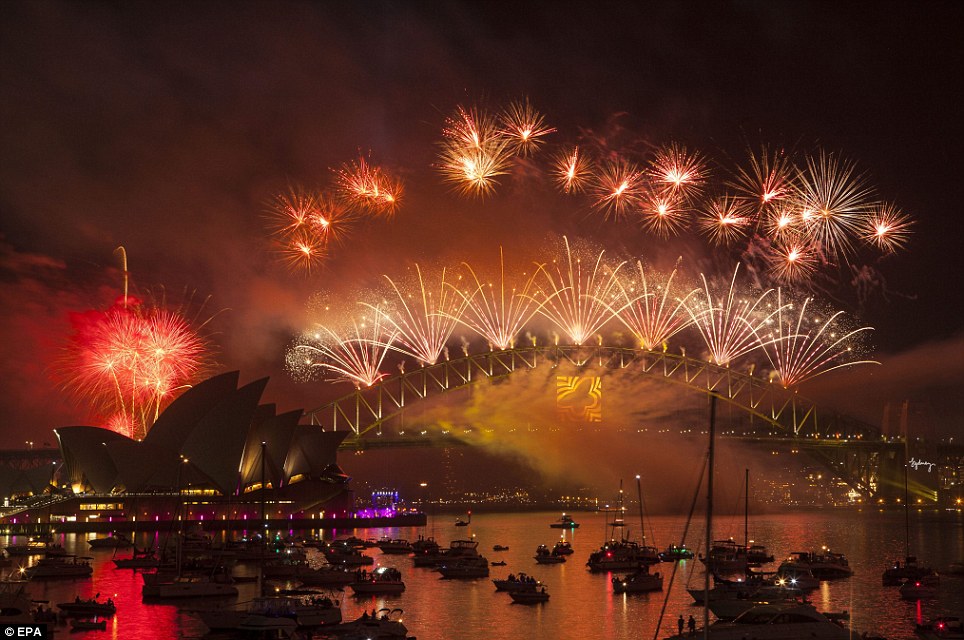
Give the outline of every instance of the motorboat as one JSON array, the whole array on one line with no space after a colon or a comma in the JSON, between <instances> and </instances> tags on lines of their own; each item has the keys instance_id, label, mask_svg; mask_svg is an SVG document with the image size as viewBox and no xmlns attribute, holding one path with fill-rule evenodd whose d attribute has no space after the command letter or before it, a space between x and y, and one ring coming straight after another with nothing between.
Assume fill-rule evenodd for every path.
<instances>
[{"instance_id":1,"label":"motorboat","mask_svg":"<svg viewBox=\"0 0 964 640\"><path fill-rule=\"evenodd\" d=\"M772 563L774 560L774 556L767 550L766 546L758 544L750 544L746 551L746 561L749 566L759 566L765 564Z\"/></svg>"},{"instance_id":2,"label":"motorboat","mask_svg":"<svg viewBox=\"0 0 964 640\"><path fill-rule=\"evenodd\" d=\"M611 580L614 593L640 593L654 591L661 591L663 587L663 578L660 573L650 574L647 565L636 571L623 577L613 576Z\"/></svg>"},{"instance_id":3,"label":"motorboat","mask_svg":"<svg viewBox=\"0 0 964 640\"><path fill-rule=\"evenodd\" d=\"M492 581L496 587L496 591L512 592L517 591L528 591L535 590L543 585L540 581L524 573L520 573L517 575L510 574L507 578Z\"/></svg>"},{"instance_id":4,"label":"motorboat","mask_svg":"<svg viewBox=\"0 0 964 640\"><path fill-rule=\"evenodd\" d=\"M464 557L451 560L446 560L435 569L441 574L443 578L484 578L489 576L489 567L488 560L481 556L474 557Z\"/></svg>"},{"instance_id":5,"label":"motorboat","mask_svg":"<svg viewBox=\"0 0 964 640\"><path fill-rule=\"evenodd\" d=\"M941 616L929 622L917 624L914 632L926 640L959 640L964 639L964 624L960 617L952 616Z\"/></svg>"},{"instance_id":6,"label":"motorboat","mask_svg":"<svg viewBox=\"0 0 964 640\"><path fill-rule=\"evenodd\" d=\"M504 545L498 544L497 544L493 546L493 551L508 551L509 547Z\"/></svg>"},{"instance_id":7,"label":"motorboat","mask_svg":"<svg viewBox=\"0 0 964 640\"><path fill-rule=\"evenodd\" d=\"M548 602L549 595L543 586L540 590L526 591L512 591L509 594L514 604L536 604Z\"/></svg>"},{"instance_id":8,"label":"motorboat","mask_svg":"<svg viewBox=\"0 0 964 640\"><path fill-rule=\"evenodd\" d=\"M665 551L659 553L659 557L662 562L675 562L681 560L685 560L692 559L694 556L693 552L684 545L682 546L678 546L674 544L670 544Z\"/></svg>"},{"instance_id":9,"label":"motorboat","mask_svg":"<svg viewBox=\"0 0 964 640\"><path fill-rule=\"evenodd\" d=\"M505 566L508 564L504 561L493 561L489 564L492 566Z\"/></svg>"},{"instance_id":10,"label":"motorboat","mask_svg":"<svg viewBox=\"0 0 964 640\"><path fill-rule=\"evenodd\" d=\"M633 541L624 540L610 540L599 549L591 554L586 564L592 572L603 571L633 571L645 565L659 563L658 552L654 547L643 546Z\"/></svg>"},{"instance_id":11,"label":"motorboat","mask_svg":"<svg viewBox=\"0 0 964 640\"><path fill-rule=\"evenodd\" d=\"M147 598L182 598L205 597L238 596L238 588L231 582L215 580L206 575L191 575L187 574L171 576L164 576L164 574L144 574L145 582L142 588L142 597ZM148 577L162 576L148 581Z\"/></svg>"},{"instance_id":12,"label":"motorboat","mask_svg":"<svg viewBox=\"0 0 964 640\"><path fill-rule=\"evenodd\" d=\"M813 576L821 580L829 580L851 577L853 574L845 555L826 550L821 553L805 552L792 552L788 558L780 565L778 571L789 570L809 570Z\"/></svg>"},{"instance_id":13,"label":"motorboat","mask_svg":"<svg viewBox=\"0 0 964 640\"><path fill-rule=\"evenodd\" d=\"M350 583L355 580L355 573L342 567L323 566L318 568L306 567L302 567L295 577L303 584L307 586L321 586L342 587Z\"/></svg>"},{"instance_id":14,"label":"motorboat","mask_svg":"<svg viewBox=\"0 0 964 640\"><path fill-rule=\"evenodd\" d=\"M556 555L570 555L574 553L570 542L561 540L556 542L556 543L551 552Z\"/></svg>"},{"instance_id":15,"label":"motorboat","mask_svg":"<svg viewBox=\"0 0 964 640\"><path fill-rule=\"evenodd\" d=\"M425 538L419 535L419 538L411 544L412 550L416 555L423 554L440 552L441 548L437 541L433 537Z\"/></svg>"},{"instance_id":16,"label":"motorboat","mask_svg":"<svg viewBox=\"0 0 964 640\"><path fill-rule=\"evenodd\" d=\"M282 624L282 628L297 627L314 627L339 624L342 619L339 603L326 597L303 596L305 597L286 596L267 596L254 598L246 609L226 608L199 610L194 611L211 631L222 631L259 628L266 629L270 624L267 620L289 620L291 624Z\"/></svg>"},{"instance_id":17,"label":"motorboat","mask_svg":"<svg viewBox=\"0 0 964 640\"><path fill-rule=\"evenodd\" d=\"M115 532L111 535L104 538L92 538L87 540L89 546L93 549L114 549L131 547L133 543L129 537L122 533Z\"/></svg>"},{"instance_id":18,"label":"motorboat","mask_svg":"<svg viewBox=\"0 0 964 640\"><path fill-rule=\"evenodd\" d=\"M370 572L360 571L355 580L347 585L358 595L383 594L398 594L405 591L405 586L400 571L391 567L381 567L369 573Z\"/></svg>"},{"instance_id":19,"label":"motorboat","mask_svg":"<svg viewBox=\"0 0 964 640\"><path fill-rule=\"evenodd\" d=\"M573 518L567 514L563 513L561 517L556 521L550 524L550 528L563 529L575 529L580 527L579 523L575 522Z\"/></svg>"},{"instance_id":20,"label":"motorboat","mask_svg":"<svg viewBox=\"0 0 964 640\"><path fill-rule=\"evenodd\" d=\"M62 557L53 557L39 560L36 564L27 568L24 572L24 577L29 580L40 579L64 579L89 578L94 571L88 562L89 558L74 558L69 561Z\"/></svg>"},{"instance_id":21,"label":"motorboat","mask_svg":"<svg viewBox=\"0 0 964 640\"><path fill-rule=\"evenodd\" d=\"M778 570L767 582L772 585L782 587L788 589L794 589L804 592L809 592L820 588L820 581L809 570L793 570L785 569L783 570Z\"/></svg>"},{"instance_id":22,"label":"motorboat","mask_svg":"<svg viewBox=\"0 0 964 640\"><path fill-rule=\"evenodd\" d=\"M711 572L726 573L744 572L748 566L747 553L747 548L737 543L732 539L714 541L707 555L700 554L699 559Z\"/></svg>"},{"instance_id":23,"label":"motorboat","mask_svg":"<svg viewBox=\"0 0 964 640\"><path fill-rule=\"evenodd\" d=\"M917 558L913 556L907 556L902 564L900 560L895 561L892 566L885 570L882 575L882 582L883 586L899 586L908 580L916 580L934 573L933 568L919 564Z\"/></svg>"},{"instance_id":24,"label":"motorboat","mask_svg":"<svg viewBox=\"0 0 964 640\"><path fill-rule=\"evenodd\" d=\"M723 597L711 598L708 604L710 611L720 620L728 621L736 619L745 612L755 607L771 604L808 604L797 592L789 591L776 587L764 586L751 593L724 594Z\"/></svg>"},{"instance_id":25,"label":"motorboat","mask_svg":"<svg viewBox=\"0 0 964 640\"><path fill-rule=\"evenodd\" d=\"M459 558L468 557L476 557L479 555L478 550L478 542L471 540L455 540L450 542L449 548L445 550L429 547L424 552L416 553L413 558L415 567L436 567L445 562L451 562Z\"/></svg>"},{"instance_id":26,"label":"motorboat","mask_svg":"<svg viewBox=\"0 0 964 640\"><path fill-rule=\"evenodd\" d=\"M378 548L385 554L408 554L413 552L413 546L408 540L402 539L384 539L379 542Z\"/></svg>"},{"instance_id":27,"label":"motorboat","mask_svg":"<svg viewBox=\"0 0 964 640\"><path fill-rule=\"evenodd\" d=\"M462 520L461 518L457 518L454 524L458 527L465 527L471 524L471 515L472 517L471 511L467 511L467 520Z\"/></svg>"},{"instance_id":28,"label":"motorboat","mask_svg":"<svg viewBox=\"0 0 964 640\"><path fill-rule=\"evenodd\" d=\"M545 545L543 544L538 547L534 558L538 564L557 564L564 563L567 559L565 554L556 554Z\"/></svg>"},{"instance_id":29,"label":"motorboat","mask_svg":"<svg viewBox=\"0 0 964 640\"><path fill-rule=\"evenodd\" d=\"M63 550L63 546L54 544L51 536L32 537L27 543L12 545L5 547L6 551L9 556L23 556L46 555L50 552L54 552L50 555L55 555Z\"/></svg>"},{"instance_id":30,"label":"motorboat","mask_svg":"<svg viewBox=\"0 0 964 640\"><path fill-rule=\"evenodd\" d=\"M707 637L713 640L742 640L751 637L757 640L848 640L858 635L819 612L811 605L803 603L783 603L754 606L729 622L718 621L706 628L697 632L697 636ZM672 636L669 640L683 640L692 637L691 633Z\"/></svg>"},{"instance_id":31,"label":"motorboat","mask_svg":"<svg viewBox=\"0 0 964 640\"><path fill-rule=\"evenodd\" d=\"M95 599L82 600L78 597L72 602L59 603L57 606L65 615L75 617L93 617L95 616L108 617L115 615L116 611L116 607L113 601L109 598L104 602L100 602Z\"/></svg>"},{"instance_id":32,"label":"motorboat","mask_svg":"<svg viewBox=\"0 0 964 640\"><path fill-rule=\"evenodd\" d=\"M325 632L334 636L350 638L363 638L396 639L403 640L407 637L407 629L402 622L402 610L384 608L370 615L366 612L356 620L327 627Z\"/></svg>"},{"instance_id":33,"label":"motorboat","mask_svg":"<svg viewBox=\"0 0 964 640\"><path fill-rule=\"evenodd\" d=\"M374 564L373 557L365 555L356 548L341 544L333 544L323 551L324 554L329 564L347 566L362 566Z\"/></svg>"},{"instance_id":34,"label":"motorboat","mask_svg":"<svg viewBox=\"0 0 964 640\"><path fill-rule=\"evenodd\" d=\"M938 593L940 584L939 577L937 574L932 574L917 579L905 581L900 587L899 592L902 599L907 600L918 600L936 597Z\"/></svg>"},{"instance_id":35,"label":"motorboat","mask_svg":"<svg viewBox=\"0 0 964 640\"><path fill-rule=\"evenodd\" d=\"M80 631L99 630L106 630L107 620L87 619L73 619L71 622L71 629Z\"/></svg>"}]
</instances>

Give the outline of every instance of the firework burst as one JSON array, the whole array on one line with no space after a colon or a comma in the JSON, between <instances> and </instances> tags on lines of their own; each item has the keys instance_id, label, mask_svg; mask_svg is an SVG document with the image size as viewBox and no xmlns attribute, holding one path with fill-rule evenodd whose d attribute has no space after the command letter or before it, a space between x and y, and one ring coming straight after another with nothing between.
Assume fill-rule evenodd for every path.
<instances>
[{"instance_id":1,"label":"firework burst","mask_svg":"<svg viewBox=\"0 0 964 640\"><path fill-rule=\"evenodd\" d=\"M57 365L58 375L64 382L65 388L97 409L107 426L138 440L144 437L164 407L176 397L178 391L187 388L204 372L206 347L202 339L186 320L177 313L160 308L146 306L134 298L124 297L105 311L91 311L70 316L73 330L66 350Z\"/></svg>"},{"instance_id":2,"label":"firework burst","mask_svg":"<svg viewBox=\"0 0 964 640\"><path fill-rule=\"evenodd\" d=\"M607 218L619 218L637 207L648 189L644 173L634 164L621 160L606 162L595 177L592 186L592 191L596 199L596 207L603 212Z\"/></svg>"},{"instance_id":3,"label":"firework burst","mask_svg":"<svg viewBox=\"0 0 964 640\"><path fill-rule=\"evenodd\" d=\"M893 252L905 246L908 240L912 223L909 217L890 203L881 203L869 215L865 221L862 237L882 250L889 252Z\"/></svg>"},{"instance_id":4,"label":"firework burst","mask_svg":"<svg viewBox=\"0 0 964 640\"><path fill-rule=\"evenodd\" d=\"M464 311L458 320L485 339L490 346L501 350L512 348L521 330L537 311L538 306L531 294L537 271L530 275L523 273L517 286L511 279L507 280L503 253L500 247L500 277L497 284L483 282L469 264L462 263L474 282L474 287L470 284L466 290L456 290L465 302Z\"/></svg>"},{"instance_id":5,"label":"firework burst","mask_svg":"<svg viewBox=\"0 0 964 640\"><path fill-rule=\"evenodd\" d=\"M401 183L386 172L383 168L372 165L363 158L347 163L336 173L339 190L342 196L346 201L363 208L375 214L390 216L396 212L402 192Z\"/></svg>"},{"instance_id":6,"label":"firework burst","mask_svg":"<svg viewBox=\"0 0 964 640\"><path fill-rule=\"evenodd\" d=\"M353 318L346 330L340 332L326 326L320 325L302 335L301 340L290 349L286 359L289 372L302 380L311 379L318 370L331 371L337 378L353 383L357 388L370 387L387 375L380 370L386 355L397 334L396 329L382 325L382 315L376 307L369 315L358 320Z\"/></svg>"},{"instance_id":7,"label":"firework burst","mask_svg":"<svg viewBox=\"0 0 964 640\"><path fill-rule=\"evenodd\" d=\"M658 150L655 157L650 164L648 174L660 193L673 196L694 197L700 193L708 175L706 163L702 155L698 152L688 152L684 146L674 143Z\"/></svg>"},{"instance_id":8,"label":"firework burst","mask_svg":"<svg viewBox=\"0 0 964 640\"><path fill-rule=\"evenodd\" d=\"M729 245L742 238L748 233L752 220L744 208L735 198L724 196L709 201L699 214L698 225L701 231L716 245Z\"/></svg>"},{"instance_id":9,"label":"firework burst","mask_svg":"<svg viewBox=\"0 0 964 640\"><path fill-rule=\"evenodd\" d=\"M522 156L526 156L535 151L539 146L545 142L543 138L557 130L545 125L545 117L533 108L528 99L518 102L512 103L506 108L501 117L502 125L502 135L508 139L509 143L516 153Z\"/></svg>"},{"instance_id":10,"label":"firework burst","mask_svg":"<svg viewBox=\"0 0 964 640\"><path fill-rule=\"evenodd\" d=\"M761 147L759 155L750 153L747 167L737 167L735 178L729 183L736 191L739 197L755 207L759 212L773 206L785 202L796 194L794 182L794 166L789 156L781 150L770 152L765 145Z\"/></svg>"},{"instance_id":11,"label":"firework burst","mask_svg":"<svg viewBox=\"0 0 964 640\"><path fill-rule=\"evenodd\" d=\"M585 265L581 257L571 249L568 238L564 237L565 255L563 259L553 261L554 268L542 264L538 271L543 274L544 288L535 290L540 304L537 310L564 332L575 345L581 345L600 330L612 317L618 294L618 273L624 262L611 266L603 262L605 251L600 251L594 262L590 256Z\"/></svg>"},{"instance_id":12,"label":"firework burst","mask_svg":"<svg viewBox=\"0 0 964 640\"><path fill-rule=\"evenodd\" d=\"M555 158L553 172L557 184L566 194L583 192L591 175L589 164L584 155L580 155L579 146L574 146L571 151L564 152Z\"/></svg>"},{"instance_id":13,"label":"firework burst","mask_svg":"<svg viewBox=\"0 0 964 640\"><path fill-rule=\"evenodd\" d=\"M782 292L777 290L777 309L759 329L762 334L759 341L772 365L778 381L785 388L796 387L805 381L836 369L862 364L880 364L874 360L853 360L859 349L858 339L866 332L872 331L871 326L847 330L842 310L832 314L824 314L814 310L813 298L807 298L800 304L782 304Z\"/></svg>"},{"instance_id":14,"label":"firework burst","mask_svg":"<svg viewBox=\"0 0 964 640\"><path fill-rule=\"evenodd\" d=\"M657 193L649 193L641 200L638 210L640 216L639 220L644 228L649 232L661 238L666 238L678 234L685 229L689 221L689 212L680 198L676 196Z\"/></svg>"},{"instance_id":15,"label":"firework burst","mask_svg":"<svg viewBox=\"0 0 964 640\"><path fill-rule=\"evenodd\" d=\"M487 113L478 109L468 109L458 106L456 116L447 119L443 134L439 168L447 181L454 183L456 189L465 195L485 196L491 193L497 184L499 176L506 175L511 159L512 149L508 139L500 133L493 120Z\"/></svg>"}]
</instances>

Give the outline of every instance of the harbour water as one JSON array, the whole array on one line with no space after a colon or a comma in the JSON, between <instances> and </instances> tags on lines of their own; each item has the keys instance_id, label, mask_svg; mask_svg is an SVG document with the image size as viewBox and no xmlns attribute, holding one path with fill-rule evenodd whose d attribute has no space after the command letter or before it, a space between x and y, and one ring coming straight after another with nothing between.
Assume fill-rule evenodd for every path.
<instances>
[{"instance_id":1,"label":"harbour water","mask_svg":"<svg viewBox=\"0 0 964 640\"><path fill-rule=\"evenodd\" d=\"M608 534L603 513L573 513L581 527L572 531L549 528L560 513L474 514L469 527L454 527L455 516L433 516L423 528L316 531L327 539L354 534L362 538L433 536L445 546L453 539L474 538L489 561L504 560L507 566L491 567L490 579L446 580L430 569L414 568L408 556L384 555L376 548L366 550L378 565L400 568L408 589L399 596L355 598L350 592L336 593L346 621L382 607L401 609L410 634L421 640L484 640L530 638L603 638L610 640L653 638L668 589L669 594L659 638L673 634L678 616L702 618L702 609L693 605L684 587L703 585L702 566L698 561L682 561L670 589L671 563L656 566L665 577L664 592L616 596L607 573L590 573L585 565L589 553L600 546ZM824 583L809 598L822 611L849 611L854 628L897 640L914 638L914 622L940 615L964 615L964 575L942 575L938 598L911 603L901 600L896 587L881 587L881 574L893 561L904 557L904 518L901 512L822 511L750 517L750 539L766 545L778 560L792 551L817 550L824 546L847 555L854 573L852 578ZM244 602L257 595L257 584L239 584L239 598L219 603L203 600L145 604L141 596L141 575L135 571L114 569L111 550L91 551L85 541L93 534L54 534L70 553L93 557L94 578L85 580L53 580L27 583L32 599L54 603L97 595L114 599L119 610L104 632L89 632L92 637L155 639L204 637L206 629L189 610ZM964 559L964 528L961 513L920 512L912 514L910 552L939 570ZM496 592L491 580L511 573L525 572L545 582L551 597L548 603L533 606L513 605L508 595ZM646 542L662 548L679 540L686 522L682 516L655 516L646 522ZM562 536L576 550L563 565L537 565L533 557L538 544L551 545ZM714 519L714 538L743 539L743 516L719 516ZM693 519L686 544L696 550L703 537L703 522ZM627 514L626 523L631 537L640 540L638 521ZM238 564L235 574L258 575L256 564ZM0 536L3 546L25 541L23 537ZM150 534L140 533L137 540L143 546ZM508 546L508 551L492 551L496 544ZM64 626L57 635L71 635Z\"/></svg>"}]
</instances>

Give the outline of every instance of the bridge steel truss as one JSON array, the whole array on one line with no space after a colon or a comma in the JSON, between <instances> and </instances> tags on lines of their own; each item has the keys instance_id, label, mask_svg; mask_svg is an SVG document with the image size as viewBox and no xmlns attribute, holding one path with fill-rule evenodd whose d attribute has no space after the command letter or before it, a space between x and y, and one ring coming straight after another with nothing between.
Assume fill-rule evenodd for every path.
<instances>
[{"instance_id":1,"label":"bridge steel truss","mask_svg":"<svg viewBox=\"0 0 964 640\"><path fill-rule=\"evenodd\" d=\"M876 486L876 465L884 446L879 431L871 426L833 414L821 413L813 402L764 378L679 354L621 347L553 345L528 347L466 355L388 377L371 387L361 388L305 413L311 422L327 430L351 430L355 435L346 445L364 446L365 435L402 413L408 404L483 381L503 378L517 371L567 363L578 369L601 368L658 378L717 398L762 421L776 441L791 440L864 496L872 496ZM750 434L749 439L760 441L759 434Z\"/></svg>"}]
</instances>

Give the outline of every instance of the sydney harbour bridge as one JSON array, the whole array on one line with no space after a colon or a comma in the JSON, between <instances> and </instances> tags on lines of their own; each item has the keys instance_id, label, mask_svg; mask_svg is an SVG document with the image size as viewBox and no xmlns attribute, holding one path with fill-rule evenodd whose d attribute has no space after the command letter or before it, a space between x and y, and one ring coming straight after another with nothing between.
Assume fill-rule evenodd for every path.
<instances>
[{"instance_id":1,"label":"sydney harbour bridge","mask_svg":"<svg viewBox=\"0 0 964 640\"><path fill-rule=\"evenodd\" d=\"M390 428L410 406L443 394L481 384L497 383L516 372L563 367L567 372L582 371L653 379L678 386L728 404L743 417L739 428L722 431L721 437L770 448L781 447L804 453L867 500L883 494L896 495L896 487L903 489L903 467L906 455L904 440L885 438L879 429L846 416L820 409L805 397L749 370L743 372L680 354L622 347L549 345L495 350L452 358L387 377L370 387L363 387L305 413L309 420L327 430L351 430L354 434L344 446L360 448L452 443L459 435L450 433L440 442L424 431Z\"/></svg>"}]
</instances>

